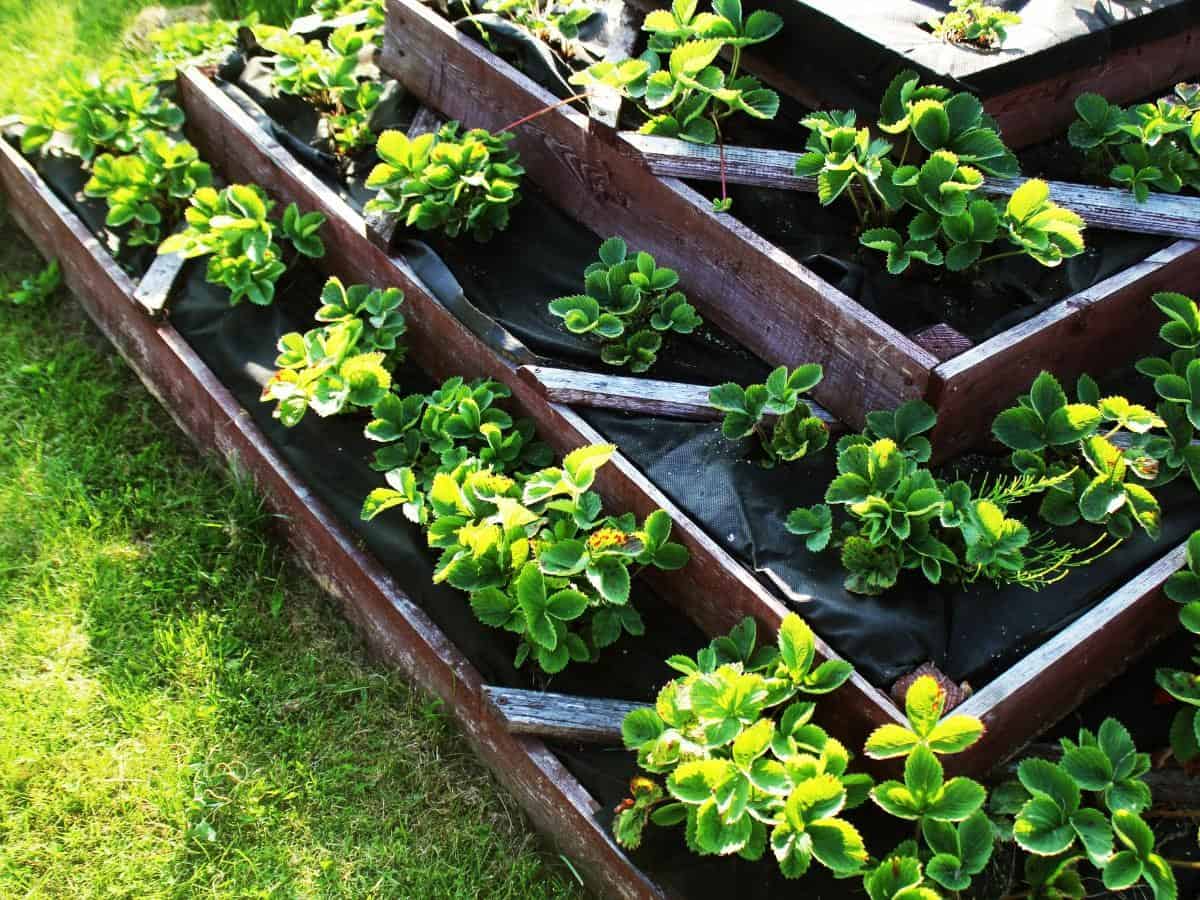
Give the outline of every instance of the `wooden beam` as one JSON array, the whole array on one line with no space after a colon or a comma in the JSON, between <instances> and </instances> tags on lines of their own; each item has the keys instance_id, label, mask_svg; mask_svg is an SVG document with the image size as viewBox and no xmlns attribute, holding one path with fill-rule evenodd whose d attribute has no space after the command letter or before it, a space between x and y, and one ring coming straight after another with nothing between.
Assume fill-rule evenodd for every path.
<instances>
[{"instance_id":1,"label":"wooden beam","mask_svg":"<svg viewBox=\"0 0 1200 900\"><path fill-rule=\"evenodd\" d=\"M484 686L484 696L512 733L534 735L544 739L617 745L622 743L621 724L626 714L635 709L650 708L649 704L489 686Z\"/></svg>"},{"instance_id":2,"label":"wooden beam","mask_svg":"<svg viewBox=\"0 0 1200 900\"><path fill-rule=\"evenodd\" d=\"M1200 239L1200 197L1154 193L1140 204L1129 190L1051 181L1050 187L1051 200L1079 214L1091 228L1194 239ZM684 179L719 181L721 177L721 149L715 146L704 146L664 137L622 132L621 137L644 158L651 171L659 175ZM816 193L816 178L795 175L794 169L798 154L779 150L726 146L724 152L725 180L731 183ZM988 177L979 191L980 196L997 199L1008 198L1025 179L1003 179Z\"/></svg>"},{"instance_id":3,"label":"wooden beam","mask_svg":"<svg viewBox=\"0 0 1200 900\"><path fill-rule=\"evenodd\" d=\"M187 261L182 253L169 253L156 256L138 284L133 297L152 317L158 317L163 314L175 283Z\"/></svg>"},{"instance_id":4,"label":"wooden beam","mask_svg":"<svg viewBox=\"0 0 1200 900\"><path fill-rule=\"evenodd\" d=\"M611 409L672 418L702 420L719 420L725 414L709 404L708 396L712 387L634 377L619 376L540 366L521 366L519 376L533 384L551 402L574 406ZM844 430L844 425L825 409L810 401L814 415L826 423L832 432Z\"/></svg>"}]
</instances>

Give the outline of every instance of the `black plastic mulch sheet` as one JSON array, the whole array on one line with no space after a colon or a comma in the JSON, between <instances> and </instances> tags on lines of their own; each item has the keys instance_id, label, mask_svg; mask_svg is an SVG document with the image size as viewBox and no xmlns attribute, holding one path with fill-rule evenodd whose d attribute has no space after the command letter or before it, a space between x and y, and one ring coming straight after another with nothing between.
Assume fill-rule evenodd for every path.
<instances>
[{"instance_id":1,"label":"black plastic mulch sheet","mask_svg":"<svg viewBox=\"0 0 1200 900\"><path fill-rule=\"evenodd\" d=\"M1022 24L1008 28L1008 39L998 51L983 51L942 42L924 24L951 9L948 0L757 0L745 8L765 8L779 13L786 25L774 38L753 47L751 51L811 90L819 90L832 105L855 107L866 113L876 110L881 93L899 69L914 68L926 77L988 97L1098 63L1113 52L1148 41L1169 37L1200 21L1200 4L1192 0L991 0L990 4L1021 14ZM660 0L654 5L670 7L668 0Z\"/></svg>"}]
</instances>

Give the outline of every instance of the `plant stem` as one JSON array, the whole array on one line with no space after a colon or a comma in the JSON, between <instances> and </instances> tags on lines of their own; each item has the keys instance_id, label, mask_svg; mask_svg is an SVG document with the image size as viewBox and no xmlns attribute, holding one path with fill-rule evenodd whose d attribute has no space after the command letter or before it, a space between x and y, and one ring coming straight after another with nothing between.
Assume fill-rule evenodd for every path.
<instances>
[{"instance_id":1,"label":"plant stem","mask_svg":"<svg viewBox=\"0 0 1200 900\"><path fill-rule=\"evenodd\" d=\"M719 153L721 193L723 202L728 200L726 176L726 163L724 149L723 137L720 130L719 121L714 113L712 119L717 135Z\"/></svg>"},{"instance_id":2,"label":"plant stem","mask_svg":"<svg viewBox=\"0 0 1200 900\"><path fill-rule=\"evenodd\" d=\"M519 119L500 129L497 133L501 133L510 131L528 122L569 103L588 98L590 95L586 91L558 101Z\"/></svg>"},{"instance_id":3,"label":"plant stem","mask_svg":"<svg viewBox=\"0 0 1200 900\"><path fill-rule=\"evenodd\" d=\"M862 209L856 197L852 185L846 191L847 195L850 199L855 209L860 226L866 226L866 221Z\"/></svg>"},{"instance_id":4,"label":"plant stem","mask_svg":"<svg viewBox=\"0 0 1200 900\"><path fill-rule=\"evenodd\" d=\"M1008 257L1020 255L1025 252L1022 250L1014 250L995 254L983 258L977 261L976 266L981 266L985 263Z\"/></svg>"},{"instance_id":5,"label":"plant stem","mask_svg":"<svg viewBox=\"0 0 1200 900\"><path fill-rule=\"evenodd\" d=\"M1151 809L1143 815L1148 818L1169 819L1195 819L1200 818L1200 809L1181 809L1177 810L1171 809L1157 810Z\"/></svg>"},{"instance_id":6,"label":"plant stem","mask_svg":"<svg viewBox=\"0 0 1200 900\"><path fill-rule=\"evenodd\" d=\"M1164 862L1173 867L1187 869L1200 870L1200 861L1176 860L1177 859L1164 858Z\"/></svg>"},{"instance_id":7,"label":"plant stem","mask_svg":"<svg viewBox=\"0 0 1200 900\"><path fill-rule=\"evenodd\" d=\"M736 78L740 63L741 52L742 48L736 45L733 49L730 71L727 81L730 81Z\"/></svg>"}]
</instances>

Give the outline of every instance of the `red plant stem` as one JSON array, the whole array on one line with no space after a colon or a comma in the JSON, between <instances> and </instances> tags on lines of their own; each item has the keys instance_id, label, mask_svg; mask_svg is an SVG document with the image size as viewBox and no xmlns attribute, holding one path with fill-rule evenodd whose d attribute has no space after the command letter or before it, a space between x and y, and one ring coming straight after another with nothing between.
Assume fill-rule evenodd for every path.
<instances>
[{"instance_id":1,"label":"red plant stem","mask_svg":"<svg viewBox=\"0 0 1200 900\"><path fill-rule=\"evenodd\" d=\"M543 115L559 107L589 97L587 91L564 99L545 107L519 119L499 130L498 134L509 131Z\"/></svg>"}]
</instances>

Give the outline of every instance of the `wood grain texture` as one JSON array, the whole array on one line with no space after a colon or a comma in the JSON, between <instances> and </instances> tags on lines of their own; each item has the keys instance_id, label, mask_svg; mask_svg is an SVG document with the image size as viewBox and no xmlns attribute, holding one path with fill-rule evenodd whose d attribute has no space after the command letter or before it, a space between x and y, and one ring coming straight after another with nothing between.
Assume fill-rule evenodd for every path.
<instances>
[{"instance_id":1,"label":"wood grain texture","mask_svg":"<svg viewBox=\"0 0 1200 900\"><path fill-rule=\"evenodd\" d=\"M594 698L535 691L484 686L485 697L512 733L533 735L548 740L618 745L622 743L621 724L626 714L635 709L651 708L648 704L601 698Z\"/></svg>"},{"instance_id":2,"label":"wood grain texture","mask_svg":"<svg viewBox=\"0 0 1200 900\"><path fill-rule=\"evenodd\" d=\"M1011 405L1041 371L1048 370L1070 385L1079 374L1088 370L1098 375L1152 348L1162 318L1149 298L1159 290L1189 290L1200 278L1200 243L1178 240L1137 264L1053 306L1038 315L936 367L929 397L939 414L939 422L933 436L936 457L943 460L967 448L974 436L988 434L995 414Z\"/></svg>"},{"instance_id":3,"label":"wood grain texture","mask_svg":"<svg viewBox=\"0 0 1200 900\"><path fill-rule=\"evenodd\" d=\"M549 401L566 405L613 409L663 417L697 420L720 420L725 414L708 403L711 387L635 377L619 376L540 366L521 366L519 376L533 383ZM844 430L844 426L826 410L818 405L810 403L813 415L825 422L832 432Z\"/></svg>"},{"instance_id":4,"label":"wood grain texture","mask_svg":"<svg viewBox=\"0 0 1200 900\"><path fill-rule=\"evenodd\" d=\"M352 535L288 467L232 396L171 326L148 318L133 299L134 286L82 224L52 194L32 169L8 144L0 141L0 182L15 218L44 256L60 259L65 282L149 390L197 445L236 463L253 478L298 555L318 583L336 597L373 652L425 690L444 701L474 750L525 808L534 823L574 859L596 888L612 896L640 900L663 897L661 891L630 862L595 819L596 803L541 741L512 734L484 702L480 675L375 559L361 551Z\"/></svg>"},{"instance_id":5,"label":"wood grain texture","mask_svg":"<svg viewBox=\"0 0 1200 900\"><path fill-rule=\"evenodd\" d=\"M649 172L635 153L600 125L573 111L560 107L517 129L515 145L529 174L564 210L602 236L620 235L632 246L654 253L660 264L681 270L689 297L703 316L773 365L821 362L827 375L815 393L816 400L852 425L861 425L866 412L922 395L936 359L780 250L728 216L712 214L710 201L675 179L661 179ZM498 129L555 103L554 97L415 0L391 0L381 67L426 103L472 127Z\"/></svg>"},{"instance_id":6,"label":"wood grain texture","mask_svg":"<svg viewBox=\"0 0 1200 900\"><path fill-rule=\"evenodd\" d=\"M1184 565L1186 547L1182 544L1160 559L975 694L958 707L957 713L980 717L987 729L979 742L957 756L946 758L947 769L959 772L988 769L1019 751L1030 738L1050 727L1158 642L1178 628L1177 607L1162 594L1162 584Z\"/></svg>"},{"instance_id":7,"label":"wood grain texture","mask_svg":"<svg viewBox=\"0 0 1200 900\"><path fill-rule=\"evenodd\" d=\"M164 312L174 285L186 262L182 254L178 253L157 255L139 282L134 294L134 300L152 316L161 316Z\"/></svg>"},{"instance_id":8,"label":"wood grain texture","mask_svg":"<svg viewBox=\"0 0 1200 900\"><path fill-rule=\"evenodd\" d=\"M1194 239L1200 238L1200 197L1155 193L1140 204L1130 190L1051 181L1050 196L1053 201L1078 213L1090 228ZM620 138L642 155L652 172L669 177L718 181L721 177L720 147L693 144L671 138L622 132ZM795 175L796 153L771 149L725 146L725 177L728 182L811 193L817 191L816 178ZM978 192L981 197L1004 200L1026 180L988 177Z\"/></svg>"},{"instance_id":9,"label":"wood grain texture","mask_svg":"<svg viewBox=\"0 0 1200 900\"><path fill-rule=\"evenodd\" d=\"M538 424L540 434L562 454L584 444L605 442L604 438L566 406L550 403L538 388L518 377L516 368L491 350L429 294L401 258L392 257L367 238L362 218L334 192L317 179L197 70L182 74L178 92L187 116L190 138L203 155L230 178L255 181L281 202L295 202L304 210L318 210L328 218L322 232L327 252L321 264L348 281L400 287L405 293L410 352L417 363L435 377L491 377L508 384L520 409ZM664 595L709 635L723 634L747 616L755 617L770 641L786 611L785 606L690 519L619 452L598 474L596 484L609 508L632 511L642 519L659 507L672 516L674 538L689 548L693 560L679 572L644 574ZM856 675L829 724L849 742L860 741L873 727L896 719L898 712L887 697ZM827 644L818 643L818 653L825 659L836 655Z\"/></svg>"}]
</instances>

